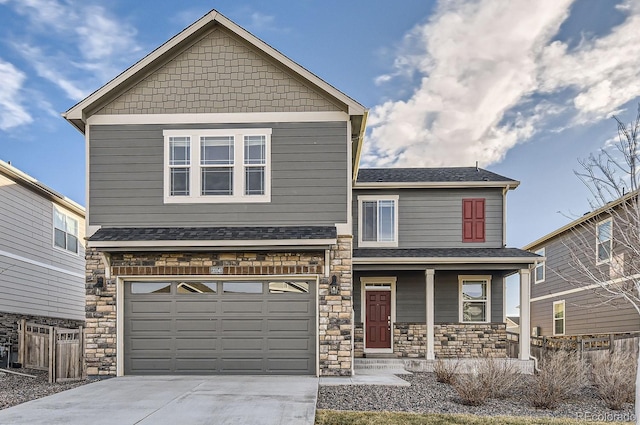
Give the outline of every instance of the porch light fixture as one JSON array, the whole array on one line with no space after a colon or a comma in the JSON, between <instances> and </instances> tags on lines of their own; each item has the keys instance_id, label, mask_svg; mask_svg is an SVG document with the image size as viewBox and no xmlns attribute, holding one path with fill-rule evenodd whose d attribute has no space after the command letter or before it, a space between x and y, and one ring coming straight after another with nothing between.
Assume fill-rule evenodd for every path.
<instances>
[{"instance_id":1,"label":"porch light fixture","mask_svg":"<svg viewBox=\"0 0 640 425\"><path fill-rule=\"evenodd\" d=\"M330 294L331 295L338 295L339 293L339 287L337 283L337 277L336 275L332 275L331 282L329 286Z\"/></svg>"}]
</instances>

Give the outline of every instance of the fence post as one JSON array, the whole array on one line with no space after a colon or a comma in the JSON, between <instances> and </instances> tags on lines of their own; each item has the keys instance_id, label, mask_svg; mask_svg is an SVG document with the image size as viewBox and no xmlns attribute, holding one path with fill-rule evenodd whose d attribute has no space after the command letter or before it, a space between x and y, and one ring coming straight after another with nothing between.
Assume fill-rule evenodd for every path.
<instances>
[{"instance_id":1,"label":"fence post","mask_svg":"<svg viewBox=\"0 0 640 425\"><path fill-rule=\"evenodd\" d=\"M609 338L609 342L610 344L609 351L612 355L613 354L615 350L615 337L614 333L610 333Z\"/></svg>"},{"instance_id":2,"label":"fence post","mask_svg":"<svg viewBox=\"0 0 640 425\"><path fill-rule=\"evenodd\" d=\"M18 363L24 366L25 362L26 338L26 319L21 319L19 322L19 329L18 352Z\"/></svg>"},{"instance_id":3,"label":"fence post","mask_svg":"<svg viewBox=\"0 0 640 425\"><path fill-rule=\"evenodd\" d=\"M78 358L79 364L79 368L80 378L84 378L86 377L84 365L84 335L83 328L81 325L79 328L79 354Z\"/></svg>"},{"instance_id":4,"label":"fence post","mask_svg":"<svg viewBox=\"0 0 640 425\"><path fill-rule=\"evenodd\" d=\"M49 326L49 360L48 364L49 374L49 383L55 383L55 367L56 363L55 359L56 343L56 328Z\"/></svg>"}]
</instances>

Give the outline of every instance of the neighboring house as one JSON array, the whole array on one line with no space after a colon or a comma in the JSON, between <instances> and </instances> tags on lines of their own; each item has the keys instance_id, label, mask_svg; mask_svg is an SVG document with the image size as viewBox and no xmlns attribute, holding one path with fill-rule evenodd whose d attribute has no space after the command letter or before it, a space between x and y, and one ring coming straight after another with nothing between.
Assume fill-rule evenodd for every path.
<instances>
[{"instance_id":1,"label":"neighboring house","mask_svg":"<svg viewBox=\"0 0 640 425\"><path fill-rule=\"evenodd\" d=\"M528 288L528 269L537 257L525 251L504 248L505 193L519 183L478 169L386 171L357 170L368 113L364 107L213 10L65 113L65 118L85 135L88 151L87 350L88 375L242 373L352 375L354 356L373 351L412 356L499 354L504 336L504 275L521 271L521 284ZM377 322L372 326L383 341L363 342L363 296L374 296L387 307L376 307ZM460 347L478 338L491 340L479 349ZM388 347L391 327L404 339ZM407 328L417 340L408 343ZM527 343L521 357L528 360Z\"/></svg>"},{"instance_id":2,"label":"neighboring house","mask_svg":"<svg viewBox=\"0 0 640 425\"><path fill-rule=\"evenodd\" d=\"M85 250L84 246L85 222L85 212L83 207L54 191L6 162L0 161L0 346L17 349L17 322L22 319L41 324L74 327L83 324L85 316Z\"/></svg>"},{"instance_id":3,"label":"neighboring house","mask_svg":"<svg viewBox=\"0 0 640 425\"><path fill-rule=\"evenodd\" d=\"M519 333L520 331L520 326L519 324L520 320L519 316L506 316L506 328L507 332L515 333Z\"/></svg>"},{"instance_id":4,"label":"neighboring house","mask_svg":"<svg viewBox=\"0 0 640 425\"><path fill-rule=\"evenodd\" d=\"M587 273L608 284L621 282L638 276L630 276L629 267L635 260L615 242L618 233L625 232L625 225L621 219L619 205L631 195L627 195L577 219L570 223L527 245L523 248L546 258L534 266L531 275L531 334L536 336L559 337L569 337L634 332L640 331L640 316L630 303L622 299L614 300L602 297L603 293L595 281L587 277ZM576 265L578 260L585 265L583 272Z\"/></svg>"}]
</instances>

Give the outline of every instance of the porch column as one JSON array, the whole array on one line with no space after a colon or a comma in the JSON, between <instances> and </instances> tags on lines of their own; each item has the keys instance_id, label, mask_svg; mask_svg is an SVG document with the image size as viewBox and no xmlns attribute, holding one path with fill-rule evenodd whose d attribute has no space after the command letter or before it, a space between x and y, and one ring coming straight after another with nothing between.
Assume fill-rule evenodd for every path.
<instances>
[{"instance_id":1,"label":"porch column","mask_svg":"<svg viewBox=\"0 0 640 425\"><path fill-rule=\"evenodd\" d=\"M519 358L522 360L529 360L530 354L530 333L531 329L530 318L530 269L520 269L519 273L520 277L520 324L519 347Z\"/></svg>"},{"instance_id":2,"label":"porch column","mask_svg":"<svg viewBox=\"0 0 640 425\"><path fill-rule=\"evenodd\" d=\"M425 269L426 285L426 349L425 358L428 360L435 360L434 345L434 275L435 269Z\"/></svg>"}]
</instances>

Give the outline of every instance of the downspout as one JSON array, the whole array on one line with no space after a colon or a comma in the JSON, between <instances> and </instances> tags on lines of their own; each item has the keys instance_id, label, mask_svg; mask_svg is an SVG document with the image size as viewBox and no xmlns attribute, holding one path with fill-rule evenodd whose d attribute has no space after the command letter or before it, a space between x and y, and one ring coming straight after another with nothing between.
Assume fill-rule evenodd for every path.
<instances>
[{"instance_id":1,"label":"downspout","mask_svg":"<svg viewBox=\"0 0 640 425\"><path fill-rule=\"evenodd\" d=\"M506 247L506 236L507 208L506 195L511 186L507 185L503 189L502 195L503 197L503 205L502 236L502 243L503 247Z\"/></svg>"}]
</instances>

